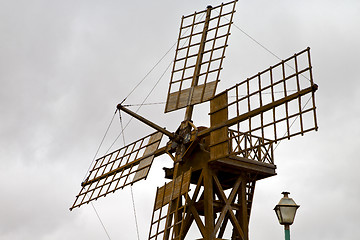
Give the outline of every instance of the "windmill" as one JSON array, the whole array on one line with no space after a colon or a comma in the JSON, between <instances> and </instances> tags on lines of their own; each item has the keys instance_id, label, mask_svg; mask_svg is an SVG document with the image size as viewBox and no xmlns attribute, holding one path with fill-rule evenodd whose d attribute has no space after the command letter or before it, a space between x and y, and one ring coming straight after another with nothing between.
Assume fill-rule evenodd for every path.
<instances>
[{"instance_id":1,"label":"windmill","mask_svg":"<svg viewBox=\"0 0 360 240\"><path fill-rule=\"evenodd\" d=\"M186 108L184 119L173 133L119 104L117 108L156 130L155 132L95 160L86 180L81 183L82 188L70 210L100 198L146 178L154 159L166 153L173 161L173 168L165 168L165 178L172 180L157 189L148 239L186 239L190 227L194 226L205 240L222 239L248 239L248 227L256 181L276 175L273 153L275 144L284 139L288 139L317 129L315 99L314 95L318 86L313 82L309 48L298 53L216 95L217 85L219 81L236 3L236 0L215 7L209 6L204 10L182 18L165 109L165 113ZM192 120L194 105L210 101L210 127L197 127ZM169 138L165 146L160 146L163 135Z\"/></svg>"}]
</instances>

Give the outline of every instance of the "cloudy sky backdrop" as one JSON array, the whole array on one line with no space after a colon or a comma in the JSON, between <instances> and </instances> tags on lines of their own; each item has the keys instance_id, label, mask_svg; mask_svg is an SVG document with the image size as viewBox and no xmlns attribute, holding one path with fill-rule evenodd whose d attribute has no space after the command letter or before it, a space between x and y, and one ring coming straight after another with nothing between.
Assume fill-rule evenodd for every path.
<instances>
[{"instance_id":1,"label":"cloudy sky backdrop","mask_svg":"<svg viewBox=\"0 0 360 240\"><path fill-rule=\"evenodd\" d=\"M58 1L36 0L0 0L0 239L58 240L67 239L109 239L92 206L87 205L69 212L71 206L118 103L123 100L176 41L181 16L203 9L209 4L216 5L222 1L158 0L151 1L95 0L66 0ZM234 18L236 25L281 58L286 58L307 47L311 46L314 80L319 86L317 97L319 131L281 143L274 153L278 176L257 182L250 225L250 238L254 240L283 239L283 228L279 225L272 209L280 199L282 191L287 190L301 207L291 229L292 239L356 240L360 234L359 206L360 92L359 68L360 64L360 0L302 0L239 0ZM278 62L275 58L237 28L233 27L219 89L224 89ZM94 205L111 239L133 240L137 238L130 188L126 188L97 201ZM171 167L171 160L165 156L156 159L147 181L141 181L133 187L140 239L147 239L156 188L164 183L162 167ZM127 100L127 104L141 103L154 85L160 80L147 102L165 102L170 74L169 70L160 78L175 54L173 49ZM183 111L163 115L164 105L151 105L140 108L139 113L172 131L176 130ZM125 139L127 143L153 130L134 120L126 128ZM121 129L117 116L98 154L103 154L109 148ZM207 124L208 119L199 111L194 120L197 125ZM115 144L115 148L123 145L121 137ZM129 119L124 115L124 124Z\"/></svg>"}]
</instances>

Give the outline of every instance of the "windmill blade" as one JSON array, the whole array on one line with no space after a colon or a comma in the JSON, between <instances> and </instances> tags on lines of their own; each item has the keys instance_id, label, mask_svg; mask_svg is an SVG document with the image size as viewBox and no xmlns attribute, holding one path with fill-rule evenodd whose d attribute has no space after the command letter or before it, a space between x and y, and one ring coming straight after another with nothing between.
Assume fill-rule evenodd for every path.
<instances>
[{"instance_id":1,"label":"windmill blade","mask_svg":"<svg viewBox=\"0 0 360 240\"><path fill-rule=\"evenodd\" d=\"M303 135L304 133L318 129L316 116L315 93L317 89L317 85L313 83L312 72L312 68L310 58L310 47L267 69L223 92L214 97L211 101L211 127L199 134L202 135L210 134L212 140L211 145L213 150L211 159L214 159L234 153L238 153L249 154L249 151L256 151L259 158L263 161L271 161L272 149L272 143L278 141L298 135ZM256 150L259 146L263 151ZM241 144L247 144L246 147ZM223 152L219 151L223 148Z\"/></svg>"},{"instance_id":2,"label":"windmill blade","mask_svg":"<svg viewBox=\"0 0 360 240\"><path fill-rule=\"evenodd\" d=\"M181 239L182 224L185 216L186 210L186 203L188 199L188 194L190 185L191 175L191 169L190 169L174 179L174 180L157 189L157 190L149 233L149 240L154 239L162 239L167 240L170 238L171 240L176 239Z\"/></svg>"},{"instance_id":3,"label":"windmill blade","mask_svg":"<svg viewBox=\"0 0 360 240\"><path fill-rule=\"evenodd\" d=\"M181 24L177 46L165 109L165 113L207 101L214 96L219 79L223 61L231 26L237 0L214 7L210 6L205 10L187 16L183 16Z\"/></svg>"},{"instance_id":4,"label":"windmill blade","mask_svg":"<svg viewBox=\"0 0 360 240\"><path fill-rule=\"evenodd\" d=\"M117 190L147 177L149 171L163 135L161 132L155 132L115 151L95 160L92 169L91 169L87 178L82 184L82 188L70 210L71 210L84 204L97 199Z\"/></svg>"}]
</instances>

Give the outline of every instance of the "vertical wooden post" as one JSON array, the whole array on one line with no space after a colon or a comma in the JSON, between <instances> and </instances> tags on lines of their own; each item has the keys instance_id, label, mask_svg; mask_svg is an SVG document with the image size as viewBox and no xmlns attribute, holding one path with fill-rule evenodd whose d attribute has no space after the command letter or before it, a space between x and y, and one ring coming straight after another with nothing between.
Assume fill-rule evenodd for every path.
<instances>
[{"instance_id":1,"label":"vertical wooden post","mask_svg":"<svg viewBox=\"0 0 360 240\"><path fill-rule=\"evenodd\" d=\"M239 189L239 197L238 201L241 205L241 208L237 216L244 234L244 240L248 240L248 225L249 221L248 216L247 202L246 197L246 188L247 180L244 176L244 174L242 174L242 181L241 186Z\"/></svg>"},{"instance_id":2,"label":"vertical wooden post","mask_svg":"<svg viewBox=\"0 0 360 240\"><path fill-rule=\"evenodd\" d=\"M213 186L213 180L212 173L211 169L207 166L203 169L204 173L204 205L205 225L205 234L204 239L209 240L215 240L214 224L215 220L214 219L214 212L213 203L214 199Z\"/></svg>"}]
</instances>

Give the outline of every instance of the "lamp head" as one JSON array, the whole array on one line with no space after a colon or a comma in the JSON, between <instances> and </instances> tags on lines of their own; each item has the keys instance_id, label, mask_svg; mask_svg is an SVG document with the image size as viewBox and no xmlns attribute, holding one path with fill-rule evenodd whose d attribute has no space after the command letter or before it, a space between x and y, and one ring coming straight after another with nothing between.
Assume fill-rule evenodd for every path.
<instances>
[{"instance_id":1,"label":"lamp head","mask_svg":"<svg viewBox=\"0 0 360 240\"><path fill-rule=\"evenodd\" d=\"M284 196L275 207L274 209L277 216L280 224L283 225L290 225L293 223L297 209L301 206L297 205L293 199L288 197L288 195L291 193L287 192L284 192L282 193Z\"/></svg>"}]
</instances>

